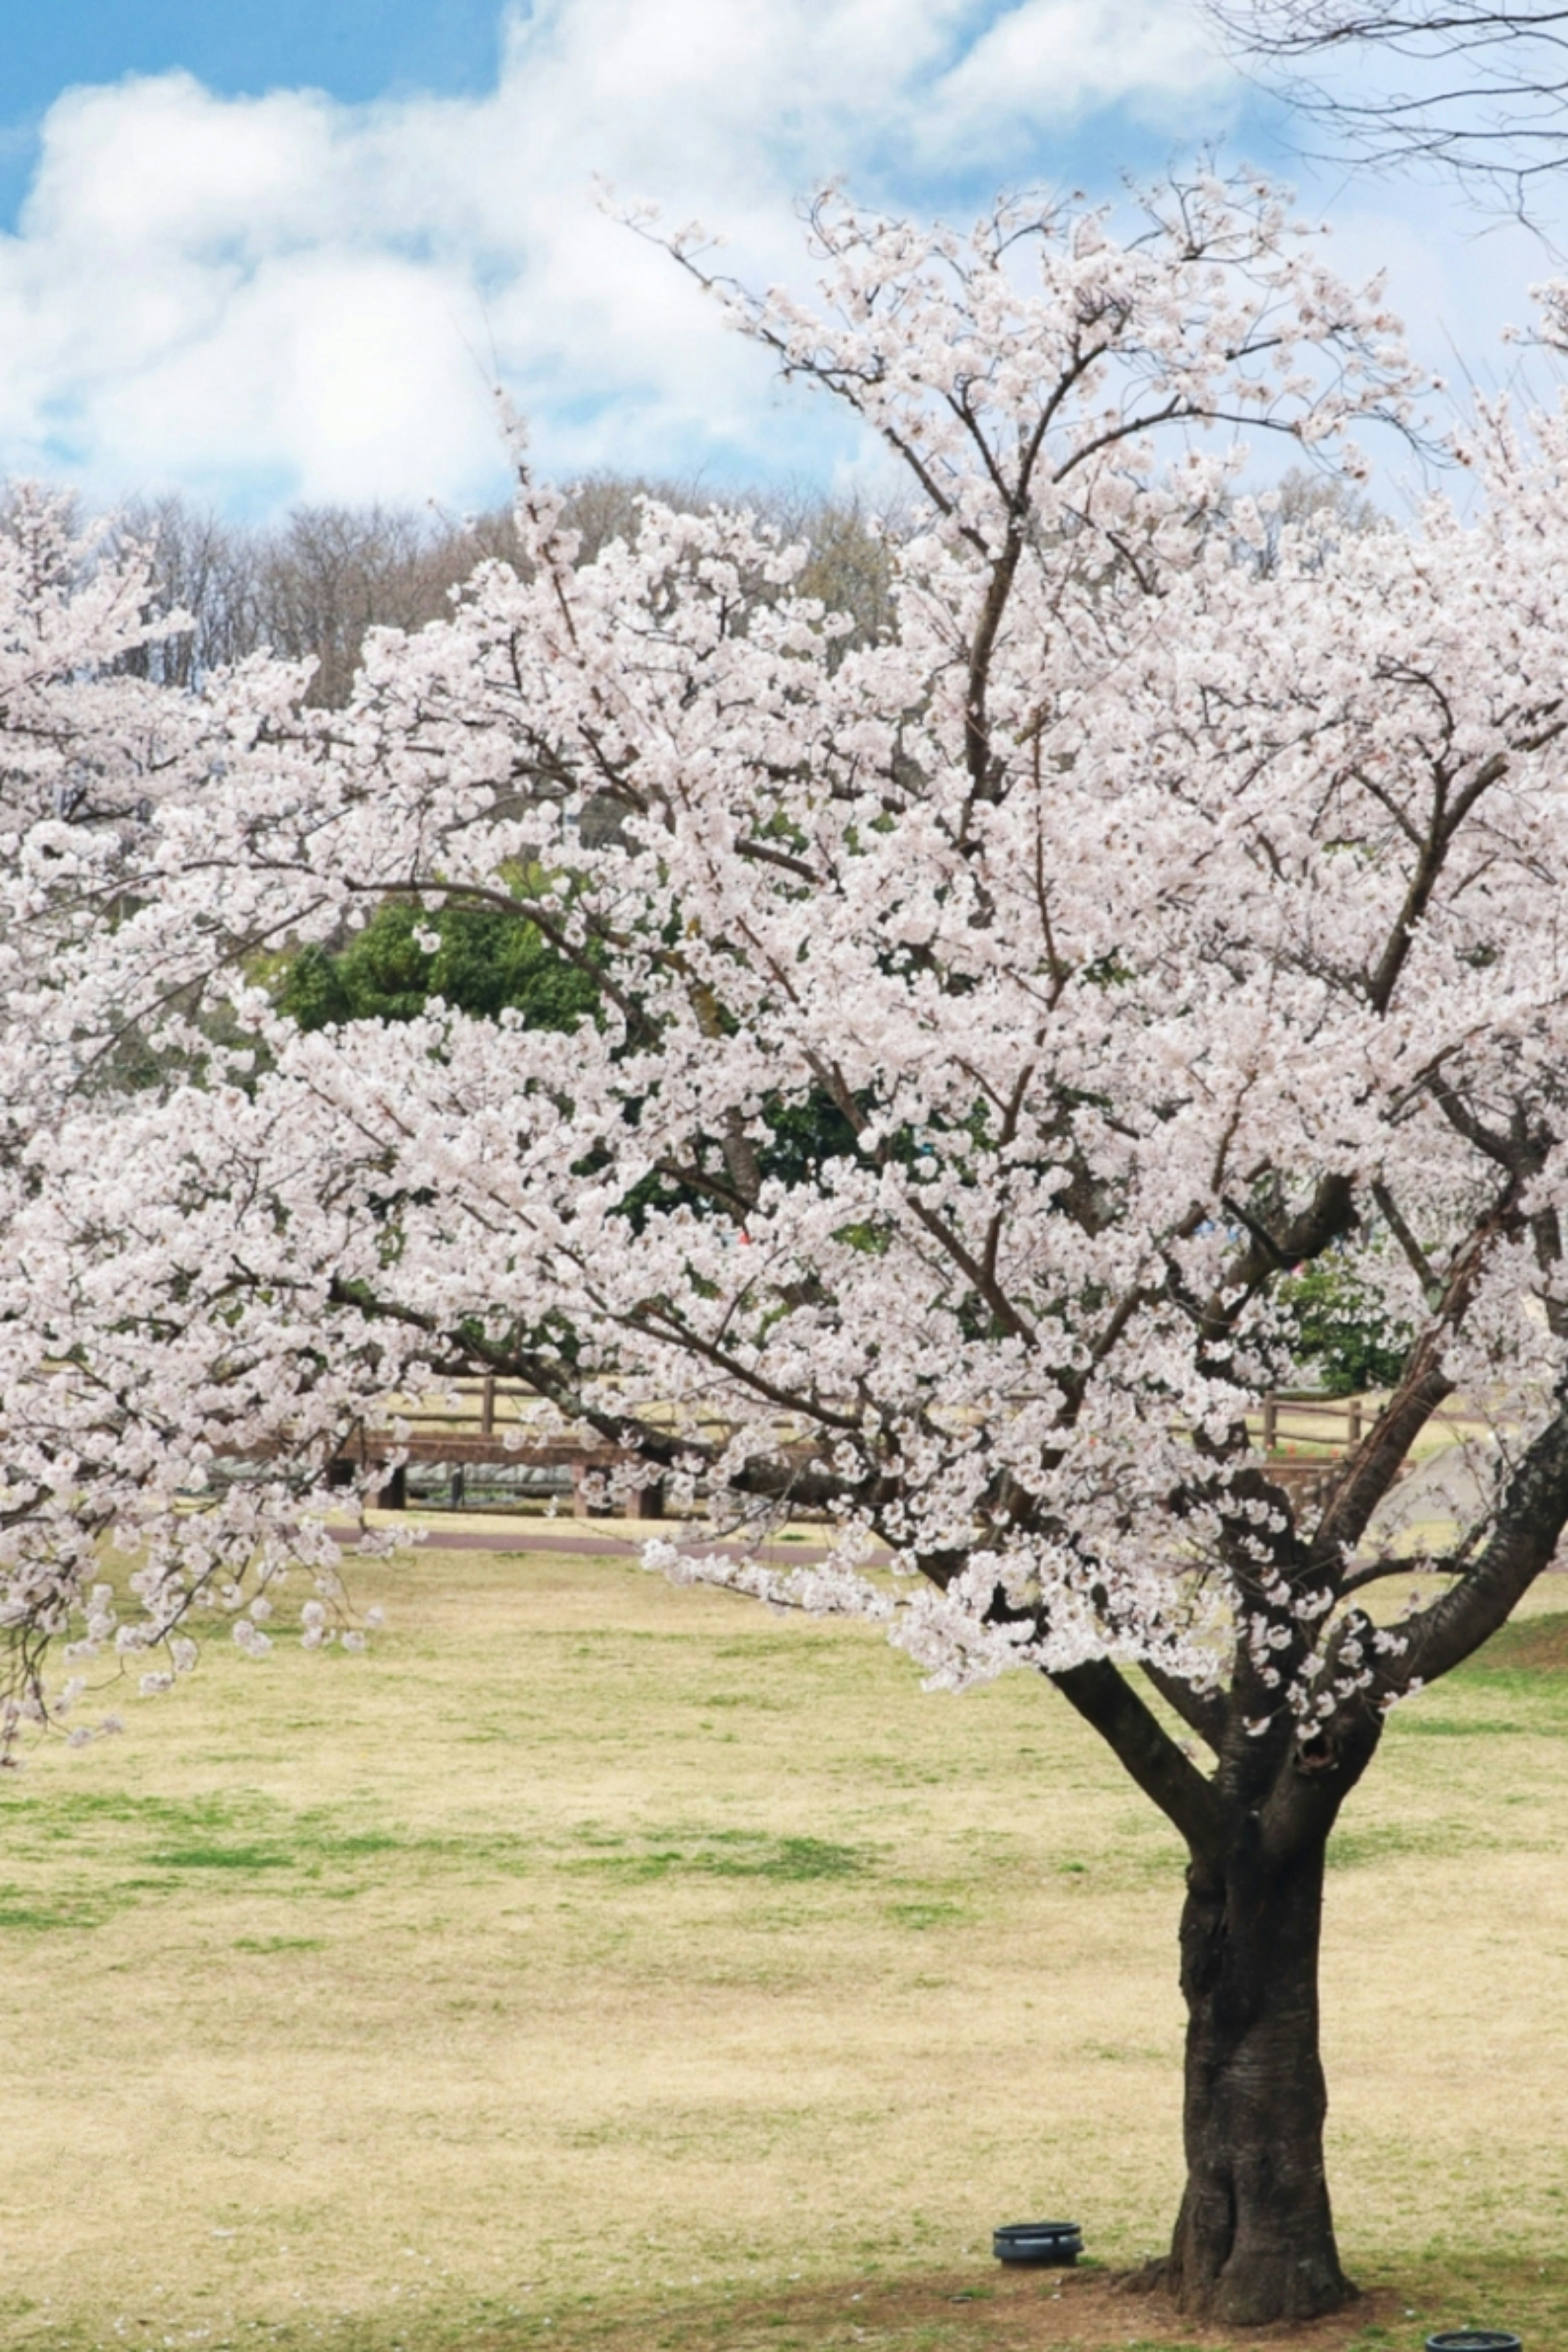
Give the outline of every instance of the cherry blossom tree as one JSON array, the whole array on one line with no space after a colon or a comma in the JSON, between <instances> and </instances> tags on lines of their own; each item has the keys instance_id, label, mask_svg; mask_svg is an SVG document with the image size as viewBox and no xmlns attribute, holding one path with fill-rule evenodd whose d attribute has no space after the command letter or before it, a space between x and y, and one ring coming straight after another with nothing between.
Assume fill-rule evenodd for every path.
<instances>
[{"instance_id":1,"label":"cherry blossom tree","mask_svg":"<svg viewBox=\"0 0 1568 2352\"><path fill-rule=\"evenodd\" d=\"M690 238L672 249L793 375L848 404L910 470L923 517L888 553L897 626L866 645L798 587L801 557L747 515L643 507L637 530L583 560L556 498L520 466L520 563L481 566L447 623L374 637L344 710L304 710L271 672L231 682L204 720L223 753L152 816L133 905L82 947L71 994L82 1039L134 1018L164 1076L54 1118L10 1226L9 1264L46 1269L12 1339L119 1403L100 1471L157 1498L227 1455L275 1465L219 1508L149 1516L141 1597L156 1633L218 1583L236 1608L244 1544L288 1548L308 1486L348 1433L433 1381L496 1371L535 1391L534 1434L594 1433L682 1521L647 1549L652 1568L884 1624L939 1687L1031 1672L1089 1721L1185 1847L1186 2185L1166 2272L1185 2310L1237 2325L1321 2313L1345 2298L1323 2165L1316 1970L1326 1844L1394 1705L1473 1654L1552 1559L1568 1510L1562 1209L1563 598L1568 584L1568 423L1480 419L1474 520L1435 501L1414 531L1279 521L1239 489L1240 430L1282 436L1354 475L1359 422L1408 426L1415 383L1379 295L1341 286L1269 190L1204 180L1153 194L1131 231L1093 207L1005 205L966 238L824 202L813 215L826 307L725 286ZM434 958L449 911L521 925L585 993L547 1025L429 1002L415 1018L300 1026L285 1015L262 952L339 945L390 902L419 910L414 940ZM1411 1339L1392 1393L1315 1494L1281 1483L1261 1448L1258 1404L1290 1367L1285 1277L1331 1262ZM1363 1594L1409 1564L1396 1483L1411 1445L1457 1389L1490 1433L1456 1486L1437 1594L1376 1625ZM787 1574L760 1564L759 1539L804 1507L826 1515L829 1557Z\"/></svg>"},{"instance_id":2,"label":"cherry blossom tree","mask_svg":"<svg viewBox=\"0 0 1568 2352\"><path fill-rule=\"evenodd\" d=\"M5 1011L0 1035L0 1224L8 1235L33 1187L27 1163L33 1142L59 1118L94 1058L58 982L85 930L100 928L155 802L169 787L184 745L179 715L153 688L121 675L126 661L145 654L168 632L148 626L149 551L132 546L115 554L103 530L79 529L68 500L24 483L8 491L0 516L0 974ZM33 1643L65 1621L45 1600L46 1584L73 1599L101 1524L89 1508L79 1528L71 1507L80 1499L68 1472L60 1478L42 1398L58 1370L40 1360L36 1320L28 1310L29 1267L6 1251L0 1334L7 1444L0 1535L6 1580L0 1616L20 1644L19 1686L33 1678ZM0 1696L0 1745L7 1744L16 1721L16 1685ZM60 1561L53 1578L41 1565L44 1554Z\"/></svg>"},{"instance_id":3,"label":"cherry blossom tree","mask_svg":"<svg viewBox=\"0 0 1568 2352\"><path fill-rule=\"evenodd\" d=\"M215 1330L201 1365L148 1347L174 1334L125 1309L147 1283L178 1283L178 1252L195 1238L177 1191L161 1200L171 1242L155 1272L126 1260L131 1206L148 1172L134 1164L138 1113L177 1098L197 1047L204 1074L216 1050L209 1030L181 1020L185 971L154 945L160 920L175 941L188 917L156 901L162 821L216 782L276 709L288 712L300 676L258 661L204 702L156 681L185 616L156 606L153 544L117 534L109 521L79 525L67 499L21 484L0 508L0 1762L12 1760L19 1727L52 1715L79 1740L119 1719L81 1720L82 1665L106 1654L137 1671L143 1691L160 1690L196 1659L184 1619L206 1596L237 1605L248 1580L264 1618L268 1580L296 1559L313 1558L327 1597L310 1605L319 1639L336 1630L333 1557L309 1528L289 1532L283 1509L296 1490L315 1486L321 1451L303 1436L268 1478L184 1523L178 1493L209 1457L227 1422L243 1421L242 1355ZM127 1616L100 1572L101 1548L118 1526L142 1553ZM59 1219L57 1187L67 1169L77 1182L71 1216ZM64 1652L64 1680L44 1679L51 1646ZM247 1612L246 1637L266 1643Z\"/></svg>"}]
</instances>

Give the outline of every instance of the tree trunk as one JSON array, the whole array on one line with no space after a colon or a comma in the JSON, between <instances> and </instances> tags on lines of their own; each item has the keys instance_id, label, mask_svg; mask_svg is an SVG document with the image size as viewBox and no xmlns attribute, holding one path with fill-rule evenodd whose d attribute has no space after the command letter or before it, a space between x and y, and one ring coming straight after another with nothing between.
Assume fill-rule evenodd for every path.
<instances>
[{"instance_id":1,"label":"tree trunk","mask_svg":"<svg viewBox=\"0 0 1568 2352\"><path fill-rule=\"evenodd\" d=\"M1184 2110L1187 2183L1173 2238L1169 2276L1182 2311L1231 2326L1310 2318L1342 2305L1356 2293L1339 2265L1324 2167L1321 2136L1328 2099L1319 2051L1318 1970L1324 1860L1321 1843L1272 1870L1258 1850L1255 1815L1244 1847L1217 1869L1194 1864L1181 1927L1182 1984L1188 2009Z\"/></svg>"}]
</instances>

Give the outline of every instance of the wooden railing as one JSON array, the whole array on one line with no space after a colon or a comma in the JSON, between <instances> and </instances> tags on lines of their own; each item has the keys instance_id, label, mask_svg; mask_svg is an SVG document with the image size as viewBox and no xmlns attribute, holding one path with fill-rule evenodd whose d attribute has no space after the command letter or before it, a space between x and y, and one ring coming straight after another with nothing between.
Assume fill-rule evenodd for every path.
<instances>
[{"instance_id":1,"label":"wooden railing","mask_svg":"<svg viewBox=\"0 0 1568 2352\"><path fill-rule=\"evenodd\" d=\"M1264 1399L1259 1411L1248 1415L1249 1425L1260 1438L1263 1452L1274 1457L1305 1446L1318 1448L1333 1456L1355 1448L1375 1420L1384 1402L1380 1396L1326 1398L1318 1393L1281 1391ZM1461 1404L1439 1409L1428 1417L1426 1428L1478 1430L1483 1426L1482 1417Z\"/></svg>"},{"instance_id":2,"label":"wooden railing","mask_svg":"<svg viewBox=\"0 0 1568 2352\"><path fill-rule=\"evenodd\" d=\"M611 1473L624 1457L615 1445L595 1438L565 1435L532 1436L527 1427L540 1402L537 1392L521 1381L492 1375L456 1381L439 1399L397 1399L386 1427L363 1430L338 1458L338 1466L347 1478L399 1456L404 1459L391 1465L378 1496L384 1507L404 1508L407 1499L407 1468L438 1463L451 1472L451 1504L461 1507L466 1473L473 1468L569 1470L574 1514L587 1517L589 1480ZM627 1493L618 1515L634 1517L659 1515L658 1488L643 1487ZM511 1507L523 1507L521 1494Z\"/></svg>"},{"instance_id":3,"label":"wooden railing","mask_svg":"<svg viewBox=\"0 0 1568 2352\"><path fill-rule=\"evenodd\" d=\"M408 1465L441 1464L451 1469L453 1502L461 1498L465 1474L471 1467L569 1470L574 1515L586 1516L588 1481L612 1472L624 1456L614 1444L597 1438L566 1435L530 1436L527 1426L541 1400L525 1383L491 1375L457 1381L440 1398L408 1399L395 1409L398 1429L368 1430L339 1458L345 1476L403 1454ZM1381 1407L1380 1398L1327 1398L1319 1393L1283 1391L1268 1396L1247 1419L1263 1450L1289 1484L1299 1485L1358 1444ZM625 1496L624 1516L657 1516L661 1508L658 1488L642 1487ZM400 1508L406 1496L406 1473L394 1465L382 1491L384 1503ZM1475 1413L1452 1406L1431 1417L1441 1425L1479 1427Z\"/></svg>"}]
</instances>

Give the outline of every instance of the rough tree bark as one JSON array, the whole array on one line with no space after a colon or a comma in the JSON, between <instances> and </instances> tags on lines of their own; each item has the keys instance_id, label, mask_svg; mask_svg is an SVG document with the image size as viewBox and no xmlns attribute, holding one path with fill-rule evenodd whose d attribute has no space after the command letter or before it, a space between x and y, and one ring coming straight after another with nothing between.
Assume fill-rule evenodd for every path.
<instances>
[{"instance_id":1,"label":"rough tree bark","mask_svg":"<svg viewBox=\"0 0 1568 2352\"><path fill-rule=\"evenodd\" d=\"M1318 1970L1325 1849L1317 1840L1280 1867L1266 1859L1253 1817L1236 1852L1220 1866L1194 1863L1181 1927L1181 1982L1188 2011L1184 2118L1187 2181L1173 2236L1167 2276L1181 2309L1234 2326L1309 2318L1334 2309L1355 2293L1339 2264L1321 2141L1328 2097L1319 2050Z\"/></svg>"},{"instance_id":2,"label":"rough tree bark","mask_svg":"<svg viewBox=\"0 0 1568 2352\"><path fill-rule=\"evenodd\" d=\"M1105 1661L1051 1677L1060 1692L1115 1750L1123 1766L1184 1835L1190 1857L1180 1939L1182 1988L1187 2009L1184 2116L1187 2180L1169 2255L1146 2279L1171 2290L1184 2313L1226 2325L1258 2325L1311 2317L1337 2308L1356 2293L1339 2264L1321 2139L1328 2100L1319 2046L1318 1973L1326 1848L1339 1810L1376 1751L1382 1721L1374 1705L1350 1709L1330 1737L1300 1733L1278 1718L1255 1738L1234 1695L1199 1694L1155 1675L1155 1685L1215 1752L1216 1770L1207 1778L1114 1667Z\"/></svg>"}]
</instances>

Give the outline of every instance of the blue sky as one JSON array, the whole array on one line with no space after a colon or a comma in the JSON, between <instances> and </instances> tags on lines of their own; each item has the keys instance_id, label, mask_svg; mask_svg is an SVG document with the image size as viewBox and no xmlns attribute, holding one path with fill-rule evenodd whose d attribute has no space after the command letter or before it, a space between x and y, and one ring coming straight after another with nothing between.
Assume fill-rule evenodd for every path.
<instances>
[{"instance_id":1,"label":"blue sky","mask_svg":"<svg viewBox=\"0 0 1568 2352\"><path fill-rule=\"evenodd\" d=\"M57 0L51 6L18 0L0 57L0 219L10 228L37 161L40 128L51 105L68 88L184 69L216 93L233 96L282 87L316 87L350 104L399 93L476 94L495 86L500 57L501 19L492 0Z\"/></svg>"},{"instance_id":2,"label":"blue sky","mask_svg":"<svg viewBox=\"0 0 1568 2352\"><path fill-rule=\"evenodd\" d=\"M1499 328L1521 316L1542 256L1518 234L1487 236L1451 197L1404 183L1358 183L1291 156L1289 120L1220 56L1193 0L537 0L528 8L466 0L58 0L16 9L0 56L0 469L74 479L97 499L176 487L237 515L262 515L300 500L383 498L460 509L505 492L489 386L499 379L529 413L543 463L560 474L604 466L734 481L853 478L866 455L817 404L775 390L758 354L722 331L699 295L594 204L595 175L728 234L741 275L805 279L793 202L817 180L840 173L876 202L962 215L1000 182L1114 186L1121 169L1152 170L1205 140L1289 173L1336 226L1335 265L1356 277L1385 262L1424 356L1490 383Z\"/></svg>"}]
</instances>

